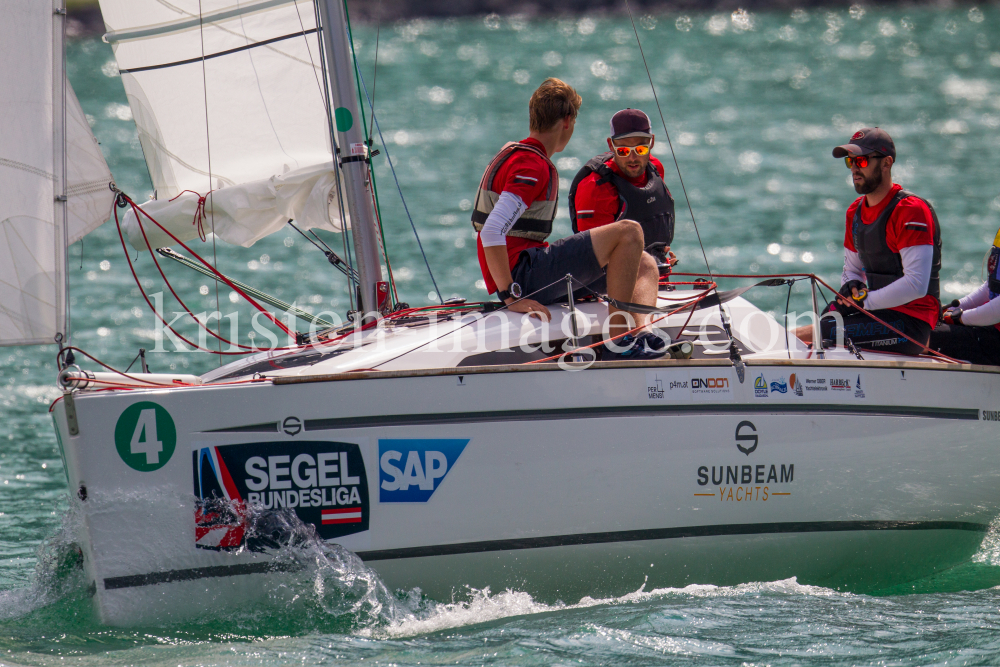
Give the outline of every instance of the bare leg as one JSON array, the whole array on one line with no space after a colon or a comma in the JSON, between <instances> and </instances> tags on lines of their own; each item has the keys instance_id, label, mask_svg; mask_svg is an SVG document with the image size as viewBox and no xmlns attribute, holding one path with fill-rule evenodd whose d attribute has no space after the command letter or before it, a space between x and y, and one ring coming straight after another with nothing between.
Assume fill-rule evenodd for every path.
<instances>
[{"instance_id":1,"label":"bare leg","mask_svg":"<svg viewBox=\"0 0 1000 667\"><path fill-rule=\"evenodd\" d=\"M634 298L643 252L643 230L637 222L623 220L591 230L591 239L596 257L601 267L606 267L608 294L614 299L621 301L628 301ZM629 321L636 321L635 316L613 306L609 306L609 327L612 337L630 330ZM653 305L655 298L655 291L653 297L654 301L643 305Z\"/></svg>"},{"instance_id":2,"label":"bare leg","mask_svg":"<svg viewBox=\"0 0 1000 667\"><path fill-rule=\"evenodd\" d=\"M656 261L650 254L643 252L640 261L639 271L631 300L634 303L646 305L655 305L658 291L659 277L659 272L656 265ZM651 316L650 314L638 315L640 323L644 326L648 326Z\"/></svg>"},{"instance_id":3,"label":"bare leg","mask_svg":"<svg viewBox=\"0 0 1000 667\"><path fill-rule=\"evenodd\" d=\"M795 336L805 343L811 344L813 339L813 325L807 325L796 328L793 332Z\"/></svg>"}]
</instances>

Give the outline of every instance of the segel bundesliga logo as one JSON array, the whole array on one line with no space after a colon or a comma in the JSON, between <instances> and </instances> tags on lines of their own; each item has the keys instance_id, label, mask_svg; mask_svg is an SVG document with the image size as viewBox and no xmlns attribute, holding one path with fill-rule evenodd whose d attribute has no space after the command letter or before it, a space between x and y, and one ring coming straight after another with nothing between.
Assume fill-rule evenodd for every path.
<instances>
[{"instance_id":1,"label":"segel bundesliga logo","mask_svg":"<svg viewBox=\"0 0 1000 667\"><path fill-rule=\"evenodd\" d=\"M379 439L379 502L427 502L452 468L470 440L466 439Z\"/></svg>"},{"instance_id":2,"label":"segel bundesliga logo","mask_svg":"<svg viewBox=\"0 0 1000 667\"><path fill-rule=\"evenodd\" d=\"M270 510L292 510L303 523L313 523L321 539L331 539L369 530L369 497L366 471L359 446L353 443L304 441L294 443L274 442L204 447L193 452L194 490L196 498L196 546L207 549L224 550L246 546L255 550L259 545L247 542L248 507L258 511L254 516L263 516Z\"/></svg>"}]
</instances>

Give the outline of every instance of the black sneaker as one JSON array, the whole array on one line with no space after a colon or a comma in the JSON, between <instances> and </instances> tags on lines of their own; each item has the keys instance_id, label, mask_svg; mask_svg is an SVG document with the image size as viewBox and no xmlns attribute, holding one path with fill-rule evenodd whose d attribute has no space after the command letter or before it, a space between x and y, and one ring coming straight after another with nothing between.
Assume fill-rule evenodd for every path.
<instances>
[{"instance_id":1,"label":"black sneaker","mask_svg":"<svg viewBox=\"0 0 1000 667\"><path fill-rule=\"evenodd\" d=\"M628 334L611 343L617 347L618 351L613 350L606 341L603 347L601 361L632 360L652 360L664 357L667 351L665 342L659 337L649 332L645 332L635 336Z\"/></svg>"}]
</instances>

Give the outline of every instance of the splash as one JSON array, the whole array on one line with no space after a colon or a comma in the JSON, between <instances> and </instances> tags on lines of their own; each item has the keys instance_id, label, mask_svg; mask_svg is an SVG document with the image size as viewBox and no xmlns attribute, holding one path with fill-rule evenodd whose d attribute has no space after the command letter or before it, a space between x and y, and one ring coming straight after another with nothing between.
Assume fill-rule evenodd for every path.
<instances>
[{"instance_id":1,"label":"splash","mask_svg":"<svg viewBox=\"0 0 1000 667\"><path fill-rule=\"evenodd\" d=\"M71 510L63 516L60 528L51 536L40 544L36 552L36 566L27 587L0 591L0 622L24 617L65 598L86 596L85 578L83 574L83 553L74 540L80 521L78 512Z\"/></svg>"},{"instance_id":2,"label":"splash","mask_svg":"<svg viewBox=\"0 0 1000 667\"><path fill-rule=\"evenodd\" d=\"M489 588L479 589L467 588L467 600L458 602L438 603L421 598L417 588L397 606L397 618L384 626L368 629L358 634L382 638L397 638L415 636L521 616L531 616L563 611L596 607L645 603L667 598L695 599L700 598L740 598L768 595L851 598L856 596L821 587L799 584L794 576L786 580L750 583L731 586L699 585L695 584L680 588L663 588L646 591L645 584L635 591L621 596L602 598L585 597L575 604L537 602L526 592L507 590L493 594Z\"/></svg>"}]
</instances>

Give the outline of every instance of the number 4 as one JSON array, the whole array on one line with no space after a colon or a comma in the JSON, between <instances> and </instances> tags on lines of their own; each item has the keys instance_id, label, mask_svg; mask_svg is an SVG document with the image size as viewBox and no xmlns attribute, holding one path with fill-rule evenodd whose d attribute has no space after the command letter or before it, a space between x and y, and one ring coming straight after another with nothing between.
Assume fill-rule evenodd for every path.
<instances>
[{"instance_id":1,"label":"number 4","mask_svg":"<svg viewBox=\"0 0 1000 667\"><path fill-rule=\"evenodd\" d=\"M157 438L156 415L155 409L143 409L139 415L131 441L130 450L132 454L145 454L147 465L159 464L159 454L163 449L162 442Z\"/></svg>"}]
</instances>

